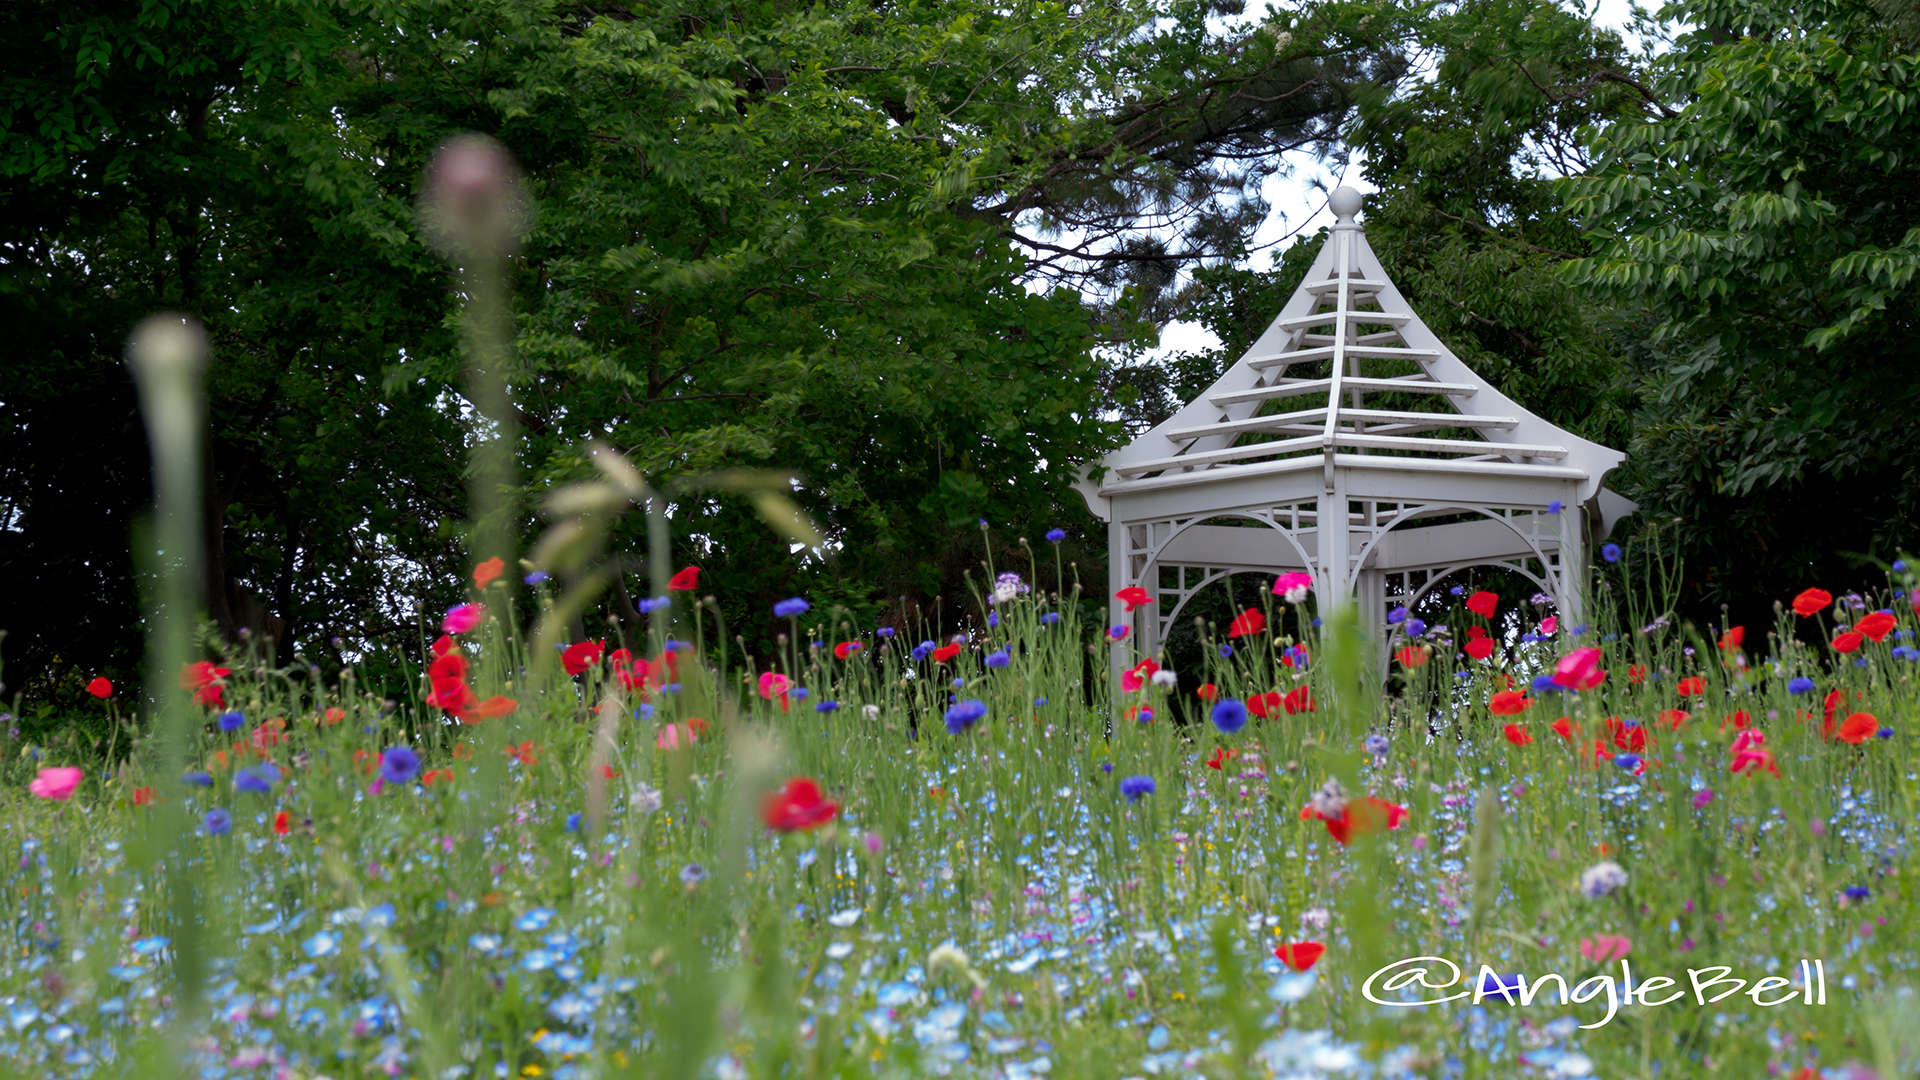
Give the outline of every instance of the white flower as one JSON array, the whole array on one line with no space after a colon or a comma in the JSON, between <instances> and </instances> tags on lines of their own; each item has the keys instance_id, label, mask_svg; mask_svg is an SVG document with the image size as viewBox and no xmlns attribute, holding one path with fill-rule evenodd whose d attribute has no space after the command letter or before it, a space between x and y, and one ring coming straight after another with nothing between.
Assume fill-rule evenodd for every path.
<instances>
[{"instance_id":1,"label":"white flower","mask_svg":"<svg viewBox=\"0 0 1920 1080\"><path fill-rule=\"evenodd\" d=\"M863 713L866 719L870 721L877 720L880 714L880 706L873 704L868 704L863 707Z\"/></svg>"},{"instance_id":2,"label":"white flower","mask_svg":"<svg viewBox=\"0 0 1920 1080\"><path fill-rule=\"evenodd\" d=\"M1163 669L1157 671L1152 675L1151 680L1156 687L1171 688L1177 685L1178 678L1175 672Z\"/></svg>"},{"instance_id":3,"label":"white flower","mask_svg":"<svg viewBox=\"0 0 1920 1080\"><path fill-rule=\"evenodd\" d=\"M1300 923L1304 931L1321 932L1326 930L1330 924L1330 912L1324 908L1314 908L1301 913Z\"/></svg>"},{"instance_id":4,"label":"white flower","mask_svg":"<svg viewBox=\"0 0 1920 1080\"><path fill-rule=\"evenodd\" d=\"M930 973L952 972L966 979L976 987L984 988L986 984L985 980L973 967L966 953L950 943L946 943L935 947L928 955L926 966Z\"/></svg>"},{"instance_id":5,"label":"white flower","mask_svg":"<svg viewBox=\"0 0 1920 1080\"><path fill-rule=\"evenodd\" d=\"M995 582L991 603L996 604L1010 602L1029 590L1029 586L1025 585L1017 573L1007 572L999 575Z\"/></svg>"},{"instance_id":6,"label":"white flower","mask_svg":"<svg viewBox=\"0 0 1920 1080\"><path fill-rule=\"evenodd\" d=\"M638 783L629 798L629 807L643 814L650 814L660 809L663 801L661 794L658 790L644 783Z\"/></svg>"},{"instance_id":7,"label":"white flower","mask_svg":"<svg viewBox=\"0 0 1920 1080\"><path fill-rule=\"evenodd\" d=\"M1623 867L1613 861L1603 861L1592 866L1583 871L1580 877L1579 886L1580 891L1592 899L1606 896L1628 882L1628 876Z\"/></svg>"},{"instance_id":8,"label":"white flower","mask_svg":"<svg viewBox=\"0 0 1920 1080\"><path fill-rule=\"evenodd\" d=\"M1343 788L1336 779L1328 779L1321 789L1314 794L1311 800L1311 805L1316 814L1324 818L1336 818L1347 808L1348 800Z\"/></svg>"}]
</instances>

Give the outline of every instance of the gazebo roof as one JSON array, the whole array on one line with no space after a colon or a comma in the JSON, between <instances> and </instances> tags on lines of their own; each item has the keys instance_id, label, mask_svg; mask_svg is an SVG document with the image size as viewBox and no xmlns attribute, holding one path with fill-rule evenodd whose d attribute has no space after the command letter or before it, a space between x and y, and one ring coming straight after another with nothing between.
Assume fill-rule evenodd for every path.
<instances>
[{"instance_id":1,"label":"gazebo roof","mask_svg":"<svg viewBox=\"0 0 1920 1080\"><path fill-rule=\"evenodd\" d=\"M1298 289L1255 344L1201 396L1099 463L1107 470L1101 482L1081 485L1096 513L1111 521L1112 499L1134 494L1225 483L1259 478L1261 489L1334 490L1335 470L1378 474L1368 488L1417 486L1408 497L1446 485L1448 477L1548 481L1557 489L1576 481L1579 503L1593 504L1606 473L1625 460L1622 453L1575 436L1524 409L1490 385L1448 349L1389 280L1355 219L1362 200L1351 188L1340 188L1330 201L1338 221ZM1632 506L1608 493L1614 514Z\"/></svg>"}]
</instances>

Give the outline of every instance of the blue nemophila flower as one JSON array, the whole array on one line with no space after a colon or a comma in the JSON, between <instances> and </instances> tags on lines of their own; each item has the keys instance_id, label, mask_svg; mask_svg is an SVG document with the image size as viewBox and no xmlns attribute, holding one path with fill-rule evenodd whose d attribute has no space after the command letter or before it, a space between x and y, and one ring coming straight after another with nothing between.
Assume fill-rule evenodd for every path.
<instances>
[{"instance_id":1,"label":"blue nemophila flower","mask_svg":"<svg viewBox=\"0 0 1920 1080\"><path fill-rule=\"evenodd\" d=\"M1389 751L1389 740L1383 735L1377 733L1367 736L1363 743L1363 749L1369 754L1376 757L1382 757Z\"/></svg>"},{"instance_id":2,"label":"blue nemophila flower","mask_svg":"<svg viewBox=\"0 0 1920 1080\"><path fill-rule=\"evenodd\" d=\"M1816 683L1811 679L1804 676L1797 676L1790 680L1787 686L1789 693L1799 695L1810 693L1815 689Z\"/></svg>"},{"instance_id":3,"label":"blue nemophila flower","mask_svg":"<svg viewBox=\"0 0 1920 1080\"><path fill-rule=\"evenodd\" d=\"M203 828L208 835L216 836L225 835L231 831L233 820L231 813L223 808L215 808L207 812L203 820Z\"/></svg>"},{"instance_id":4,"label":"blue nemophila flower","mask_svg":"<svg viewBox=\"0 0 1920 1080\"><path fill-rule=\"evenodd\" d=\"M1041 617L1040 621L1044 624L1050 626L1058 623L1061 617L1059 613L1055 612L1046 612Z\"/></svg>"},{"instance_id":5,"label":"blue nemophila flower","mask_svg":"<svg viewBox=\"0 0 1920 1080\"><path fill-rule=\"evenodd\" d=\"M252 768L244 768L237 771L234 778L234 786L238 791L262 794L270 794L273 789L273 780Z\"/></svg>"},{"instance_id":6,"label":"blue nemophila flower","mask_svg":"<svg viewBox=\"0 0 1920 1080\"><path fill-rule=\"evenodd\" d=\"M535 586L549 580L548 572L536 570L528 574L523 578L523 582L529 586Z\"/></svg>"},{"instance_id":7,"label":"blue nemophila flower","mask_svg":"<svg viewBox=\"0 0 1920 1080\"><path fill-rule=\"evenodd\" d=\"M1216 728L1226 734L1236 733L1244 727L1248 714L1244 703L1238 699L1227 698L1219 701L1212 708L1210 718Z\"/></svg>"},{"instance_id":8,"label":"blue nemophila flower","mask_svg":"<svg viewBox=\"0 0 1920 1080\"><path fill-rule=\"evenodd\" d=\"M1156 791L1155 781L1149 777L1142 775L1127 777L1120 782L1120 791L1131 801L1136 802L1141 798Z\"/></svg>"},{"instance_id":9,"label":"blue nemophila flower","mask_svg":"<svg viewBox=\"0 0 1920 1080\"><path fill-rule=\"evenodd\" d=\"M966 731L985 716L987 712L987 705L977 700L968 699L955 704L945 712L945 721L950 733L957 735Z\"/></svg>"},{"instance_id":10,"label":"blue nemophila flower","mask_svg":"<svg viewBox=\"0 0 1920 1080\"><path fill-rule=\"evenodd\" d=\"M386 783L403 784L409 782L418 774L420 762L417 753L407 746L394 746L386 749L382 754L380 765L381 777Z\"/></svg>"},{"instance_id":11,"label":"blue nemophila flower","mask_svg":"<svg viewBox=\"0 0 1920 1080\"><path fill-rule=\"evenodd\" d=\"M1563 503L1559 500L1553 500L1547 505L1547 513L1557 515L1563 510Z\"/></svg>"},{"instance_id":12,"label":"blue nemophila flower","mask_svg":"<svg viewBox=\"0 0 1920 1080\"><path fill-rule=\"evenodd\" d=\"M1604 560L1610 563L1617 562L1621 556L1621 549L1617 544L1608 543L1601 548L1601 555Z\"/></svg>"},{"instance_id":13,"label":"blue nemophila flower","mask_svg":"<svg viewBox=\"0 0 1920 1080\"><path fill-rule=\"evenodd\" d=\"M1048 542L1057 544L1063 541L1067 535L1064 530L1056 528L1048 531L1045 535L1045 538Z\"/></svg>"},{"instance_id":14,"label":"blue nemophila flower","mask_svg":"<svg viewBox=\"0 0 1920 1080\"><path fill-rule=\"evenodd\" d=\"M182 778L183 783L198 787L212 787L213 779L209 773L202 771L188 771Z\"/></svg>"},{"instance_id":15,"label":"blue nemophila flower","mask_svg":"<svg viewBox=\"0 0 1920 1080\"><path fill-rule=\"evenodd\" d=\"M823 700L815 705L816 712L824 714L834 712L839 708L839 704L835 701L829 700Z\"/></svg>"},{"instance_id":16,"label":"blue nemophila flower","mask_svg":"<svg viewBox=\"0 0 1920 1080\"><path fill-rule=\"evenodd\" d=\"M936 644L932 641L923 641L912 650L911 656L913 660L917 661L922 660L929 654L937 648Z\"/></svg>"},{"instance_id":17,"label":"blue nemophila flower","mask_svg":"<svg viewBox=\"0 0 1920 1080\"><path fill-rule=\"evenodd\" d=\"M1010 663L1010 656L1004 648L988 654L983 661L987 668L1007 668Z\"/></svg>"},{"instance_id":18,"label":"blue nemophila flower","mask_svg":"<svg viewBox=\"0 0 1920 1080\"><path fill-rule=\"evenodd\" d=\"M240 711L230 710L220 714L217 721L220 729L225 732L237 731L245 725L245 717Z\"/></svg>"},{"instance_id":19,"label":"blue nemophila flower","mask_svg":"<svg viewBox=\"0 0 1920 1080\"><path fill-rule=\"evenodd\" d=\"M1403 622L1409 617L1409 610L1404 606L1398 606L1390 611L1387 616L1387 622L1390 624L1398 624Z\"/></svg>"},{"instance_id":20,"label":"blue nemophila flower","mask_svg":"<svg viewBox=\"0 0 1920 1080\"><path fill-rule=\"evenodd\" d=\"M889 639L895 635L895 628L891 627L879 627L876 632L879 637Z\"/></svg>"},{"instance_id":21,"label":"blue nemophila flower","mask_svg":"<svg viewBox=\"0 0 1920 1080\"><path fill-rule=\"evenodd\" d=\"M787 618L793 618L805 613L810 609L810 604L802 598L792 598L775 604L773 610L776 617Z\"/></svg>"},{"instance_id":22,"label":"blue nemophila flower","mask_svg":"<svg viewBox=\"0 0 1920 1080\"><path fill-rule=\"evenodd\" d=\"M1511 1005L1519 1004L1521 992L1524 986L1524 974L1496 975L1490 972L1483 977L1477 1000L1497 998Z\"/></svg>"},{"instance_id":23,"label":"blue nemophila flower","mask_svg":"<svg viewBox=\"0 0 1920 1080\"><path fill-rule=\"evenodd\" d=\"M1233 657L1234 652L1232 645L1223 643L1219 646L1218 653L1224 659Z\"/></svg>"}]
</instances>

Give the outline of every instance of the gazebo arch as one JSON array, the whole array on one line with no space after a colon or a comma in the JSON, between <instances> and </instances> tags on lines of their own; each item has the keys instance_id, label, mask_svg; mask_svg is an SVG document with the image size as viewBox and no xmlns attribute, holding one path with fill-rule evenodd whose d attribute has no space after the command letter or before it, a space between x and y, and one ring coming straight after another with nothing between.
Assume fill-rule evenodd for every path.
<instances>
[{"instance_id":1,"label":"gazebo arch","mask_svg":"<svg viewBox=\"0 0 1920 1080\"><path fill-rule=\"evenodd\" d=\"M1375 630L1391 601L1414 597L1438 577L1473 564L1508 566L1541 583L1563 615L1578 619L1586 555L1634 505L1601 485L1625 455L1567 433L1508 399L1461 362L1423 322L1385 274L1356 219L1363 200L1352 188L1340 188L1330 201L1337 223L1302 283L1266 331L1204 394L1124 447L1085 468L1077 488L1109 529L1110 594L1137 585L1157 601L1127 614L1113 601L1112 622L1132 626L1132 649L1155 656L1174 616L1199 587L1229 573L1305 571L1323 604L1360 603L1365 627ZM1224 517L1248 518L1268 528L1207 524ZM1129 645L1115 646L1113 664L1123 668Z\"/></svg>"}]
</instances>

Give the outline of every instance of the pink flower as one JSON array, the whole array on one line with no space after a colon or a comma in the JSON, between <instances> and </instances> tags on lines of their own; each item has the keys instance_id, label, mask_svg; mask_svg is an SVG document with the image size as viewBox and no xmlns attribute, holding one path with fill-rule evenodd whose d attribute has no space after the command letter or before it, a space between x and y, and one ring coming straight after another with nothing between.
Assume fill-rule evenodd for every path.
<instances>
[{"instance_id":1,"label":"pink flower","mask_svg":"<svg viewBox=\"0 0 1920 1080\"><path fill-rule=\"evenodd\" d=\"M783 696L789 685L787 678L781 674L769 672L761 674L759 682L759 693L763 698L772 699L778 696Z\"/></svg>"},{"instance_id":2,"label":"pink flower","mask_svg":"<svg viewBox=\"0 0 1920 1080\"><path fill-rule=\"evenodd\" d=\"M1602 657L1602 651L1594 646L1575 650L1558 661L1553 676L1554 684L1580 690L1587 690L1598 686L1604 681L1606 673L1598 667Z\"/></svg>"},{"instance_id":3,"label":"pink flower","mask_svg":"<svg viewBox=\"0 0 1920 1080\"><path fill-rule=\"evenodd\" d=\"M1604 963L1625 958L1630 955L1632 948L1631 940L1625 936L1603 934L1580 939L1579 950L1582 956L1595 963Z\"/></svg>"},{"instance_id":4,"label":"pink flower","mask_svg":"<svg viewBox=\"0 0 1920 1080\"><path fill-rule=\"evenodd\" d=\"M1539 632L1543 635L1551 635L1555 633L1557 629L1557 616L1549 616L1539 624Z\"/></svg>"},{"instance_id":5,"label":"pink flower","mask_svg":"<svg viewBox=\"0 0 1920 1080\"><path fill-rule=\"evenodd\" d=\"M1290 572L1279 576L1272 590L1273 594L1282 596L1289 603L1298 603L1305 599L1312 586L1312 576L1304 572Z\"/></svg>"},{"instance_id":6,"label":"pink flower","mask_svg":"<svg viewBox=\"0 0 1920 1080\"><path fill-rule=\"evenodd\" d=\"M44 799L63 801L70 800L82 779L84 774L82 769L75 767L53 767L39 769L37 776L29 785L31 795Z\"/></svg>"},{"instance_id":7,"label":"pink flower","mask_svg":"<svg viewBox=\"0 0 1920 1080\"><path fill-rule=\"evenodd\" d=\"M661 727L655 741L659 748L670 750L677 749L684 743L689 746L697 741L695 729L689 724L666 724Z\"/></svg>"},{"instance_id":8,"label":"pink flower","mask_svg":"<svg viewBox=\"0 0 1920 1080\"><path fill-rule=\"evenodd\" d=\"M469 632L476 628L485 617L486 609L483 604L469 603L455 607L448 612L443 622L443 634L459 634Z\"/></svg>"}]
</instances>

